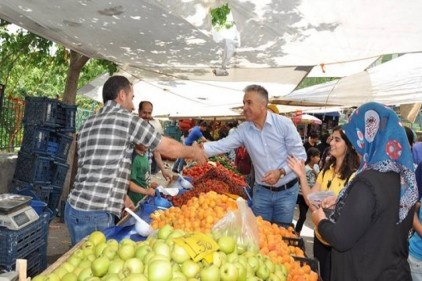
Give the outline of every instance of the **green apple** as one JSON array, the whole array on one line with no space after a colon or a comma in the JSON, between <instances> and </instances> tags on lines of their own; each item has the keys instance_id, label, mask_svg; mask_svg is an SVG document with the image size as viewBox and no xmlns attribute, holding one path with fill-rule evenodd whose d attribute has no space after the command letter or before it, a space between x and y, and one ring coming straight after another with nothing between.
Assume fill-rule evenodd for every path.
<instances>
[{"instance_id":1,"label":"green apple","mask_svg":"<svg viewBox=\"0 0 422 281\"><path fill-rule=\"evenodd\" d=\"M53 271L59 278L61 278L67 273L69 272L62 266L59 266L58 268Z\"/></svg>"},{"instance_id":2,"label":"green apple","mask_svg":"<svg viewBox=\"0 0 422 281\"><path fill-rule=\"evenodd\" d=\"M80 249L84 252L84 255L85 257L91 254L95 254L95 245L90 241L86 241L81 245Z\"/></svg>"},{"instance_id":3,"label":"green apple","mask_svg":"<svg viewBox=\"0 0 422 281\"><path fill-rule=\"evenodd\" d=\"M97 258L101 256L102 253L107 246L108 245L104 242L102 243L101 243L95 246L95 255Z\"/></svg>"},{"instance_id":4,"label":"green apple","mask_svg":"<svg viewBox=\"0 0 422 281\"><path fill-rule=\"evenodd\" d=\"M113 247L114 246L109 247L111 246L106 246L106 247L102 252L101 256L106 257L110 260L113 260L116 256L118 253L118 249Z\"/></svg>"},{"instance_id":5,"label":"green apple","mask_svg":"<svg viewBox=\"0 0 422 281\"><path fill-rule=\"evenodd\" d=\"M123 245L127 245L127 244L131 245L136 248L136 242L135 242L129 238L125 238L121 240L119 244L119 248L120 247Z\"/></svg>"},{"instance_id":6,"label":"green apple","mask_svg":"<svg viewBox=\"0 0 422 281\"><path fill-rule=\"evenodd\" d=\"M93 261L97 258L95 255L96 254L90 254L86 256L86 259L92 262Z\"/></svg>"},{"instance_id":7,"label":"green apple","mask_svg":"<svg viewBox=\"0 0 422 281\"><path fill-rule=\"evenodd\" d=\"M132 274L131 274L124 279L122 280L127 281L148 281L147 277L144 274L140 273L134 273Z\"/></svg>"},{"instance_id":8,"label":"green apple","mask_svg":"<svg viewBox=\"0 0 422 281\"><path fill-rule=\"evenodd\" d=\"M106 238L104 234L100 231L95 231L91 233L88 238L88 241L92 242L95 246L100 245L98 244L104 243L106 242Z\"/></svg>"},{"instance_id":9,"label":"green apple","mask_svg":"<svg viewBox=\"0 0 422 281\"><path fill-rule=\"evenodd\" d=\"M247 246L243 244L237 244L236 247L236 251L239 255L245 253L247 249Z\"/></svg>"},{"instance_id":10,"label":"green apple","mask_svg":"<svg viewBox=\"0 0 422 281\"><path fill-rule=\"evenodd\" d=\"M45 279L45 281L60 281L60 277L54 273L52 272L53 273L48 274Z\"/></svg>"},{"instance_id":11,"label":"green apple","mask_svg":"<svg viewBox=\"0 0 422 281\"><path fill-rule=\"evenodd\" d=\"M213 264L217 266L217 267L221 267L221 265L225 263L227 258L226 254L222 252L214 252L213 255Z\"/></svg>"},{"instance_id":12,"label":"green apple","mask_svg":"<svg viewBox=\"0 0 422 281\"><path fill-rule=\"evenodd\" d=\"M65 268L67 271L67 272L71 272L73 271L75 267L70 263L66 261L61 265L61 266Z\"/></svg>"},{"instance_id":13,"label":"green apple","mask_svg":"<svg viewBox=\"0 0 422 281\"><path fill-rule=\"evenodd\" d=\"M114 273L108 273L102 278L100 279L103 281L119 281L121 280L118 274Z\"/></svg>"},{"instance_id":14,"label":"green apple","mask_svg":"<svg viewBox=\"0 0 422 281\"><path fill-rule=\"evenodd\" d=\"M160 239L166 239L173 231L174 230L172 226L168 224L164 225L161 229L160 228L157 234L157 237Z\"/></svg>"},{"instance_id":15,"label":"green apple","mask_svg":"<svg viewBox=\"0 0 422 281\"><path fill-rule=\"evenodd\" d=\"M259 266L259 261L257 257L255 256L251 256L247 258L247 262L250 267L253 273L254 271L254 274L257 270Z\"/></svg>"},{"instance_id":16,"label":"green apple","mask_svg":"<svg viewBox=\"0 0 422 281\"><path fill-rule=\"evenodd\" d=\"M93 262L89 261L91 260L85 259L83 260L79 263L78 268L84 269L85 268L89 268L91 267L91 263Z\"/></svg>"},{"instance_id":17,"label":"green apple","mask_svg":"<svg viewBox=\"0 0 422 281\"><path fill-rule=\"evenodd\" d=\"M171 257L170 253L170 249L169 245L165 244L165 242L158 242L154 244L153 248L152 248L154 253L169 257L169 258Z\"/></svg>"},{"instance_id":18,"label":"green apple","mask_svg":"<svg viewBox=\"0 0 422 281\"><path fill-rule=\"evenodd\" d=\"M63 281L77 281L78 277L74 272L69 272L65 274L61 279Z\"/></svg>"},{"instance_id":19,"label":"green apple","mask_svg":"<svg viewBox=\"0 0 422 281\"><path fill-rule=\"evenodd\" d=\"M238 272L238 276L237 281L246 281L247 279L247 269L243 264L239 262L236 262L234 263L237 268Z\"/></svg>"},{"instance_id":20,"label":"green apple","mask_svg":"<svg viewBox=\"0 0 422 281\"><path fill-rule=\"evenodd\" d=\"M170 255L171 255L172 260L178 263L182 263L186 261L191 259L191 258L189 254L185 249L185 248L175 243L172 250Z\"/></svg>"},{"instance_id":21,"label":"green apple","mask_svg":"<svg viewBox=\"0 0 422 281\"><path fill-rule=\"evenodd\" d=\"M200 271L200 277L201 281L220 281L220 272L219 268L215 265L211 265L211 266L205 268Z\"/></svg>"},{"instance_id":22,"label":"green apple","mask_svg":"<svg viewBox=\"0 0 422 281\"><path fill-rule=\"evenodd\" d=\"M221 236L217 241L219 248L219 250L225 253L225 254L229 254L234 252L236 246L236 242L234 238L230 236Z\"/></svg>"},{"instance_id":23,"label":"green apple","mask_svg":"<svg viewBox=\"0 0 422 281\"><path fill-rule=\"evenodd\" d=\"M125 263L122 259L118 258L115 259L110 262L110 264L108 270L108 274L117 274L121 272L122 272L124 263Z\"/></svg>"},{"instance_id":24,"label":"green apple","mask_svg":"<svg viewBox=\"0 0 422 281\"><path fill-rule=\"evenodd\" d=\"M123 260L127 260L134 257L135 255L135 245L133 244L131 244L127 243L129 244L124 244L119 246L118 253L119 257Z\"/></svg>"},{"instance_id":25,"label":"green apple","mask_svg":"<svg viewBox=\"0 0 422 281\"><path fill-rule=\"evenodd\" d=\"M94 276L90 277L89 277L83 281L100 281L102 280L98 277Z\"/></svg>"},{"instance_id":26,"label":"green apple","mask_svg":"<svg viewBox=\"0 0 422 281\"><path fill-rule=\"evenodd\" d=\"M148 265L148 280L153 281L168 281L172 280L173 275L171 263L169 261L157 260Z\"/></svg>"},{"instance_id":27,"label":"green apple","mask_svg":"<svg viewBox=\"0 0 422 281\"><path fill-rule=\"evenodd\" d=\"M108 240L107 240L106 244L108 245L106 246L112 247L118 249L119 245L118 241L115 239L110 239Z\"/></svg>"},{"instance_id":28,"label":"green apple","mask_svg":"<svg viewBox=\"0 0 422 281\"><path fill-rule=\"evenodd\" d=\"M177 238L185 236L186 233L183 230L177 229L173 231L168 235L167 239L176 238Z\"/></svg>"},{"instance_id":29,"label":"green apple","mask_svg":"<svg viewBox=\"0 0 422 281\"><path fill-rule=\"evenodd\" d=\"M79 258L81 260L83 260L85 258L85 254L83 250L84 249L79 249L81 248L77 249L72 253L71 257L73 256Z\"/></svg>"},{"instance_id":30,"label":"green apple","mask_svg":"<svg viewBox=\"0 0 422 281\"><path fill-rule=\"evenodd\" d=\"M184 261L182 265L181 266L181 270L184 275L188 278L195 278L198 276L201 269L201 268L197 262L193 262L195 261L189 259L189 260Z\"/></svg>"},{"instance_id":31,"label":"green apple","mask_svg":"<svg viewBox=\"0 0 422 281\"><path fill-rule=\"evenodd\" d=\"M74 266L75 267L77 267L81 260L79 257L72 255L67 259L67 263L68 262Z\"/></svg>"},{"instance_id":32,"label":"green apple","mask_svg":"<svg viewBox=\"0 0 422 281\"><path fill-rule=\"evenodd\" d=\"M170 263L170 258L167 257L162 255L156 254L154 255L150 258L148 260L147 265L148 265L155 261L160 260L165 261L169 261Z\"/></svg>"},{"instance_id":33,"label":"green apple","mask_svg":"<svg viewBox=\"0 0 422 281\"><path fill-rule=\"evenodd\" d=\"M265 264L269 270L271 272L269 273L274 273L275 271L275 266L273 262L268 258L266 258L265 263Z\"/></svg>"},{"instance_id":34,"label":"green apple","mask_svg":"<svg viewBox=\"0 0 422 281\"><path fill-rule=\"evenodd\" d=\"M144 269L144 266L141 260L137 258L130 258L124 262L123 269L123 273L126 275L124 276L128 276L135 273L142 273Z\"/></svg>"},{"instance_id":35,"label":"green apple","mask_svg":"<svg viewBox=\"0 0 422 281\"><path fill-rule=\"evenodd\" d=\"M220 276L222 281L235 281L237 280L239 275L237 267L235 264L226 262L228 263L224 263L220 268Z\"/></svg>"},{"instance_id":36,"label":"green apple","mask_svg":"<svg viewBox=\"0 0 422 281\"><path fill-rule=\"evenodd\" d=\"M234 252L233 252L227 255L227 262L233 263L238 260L238 254Z\"/></svg>"},{"instance_id":37,"label":"green apple","mask_svg":"<svg viewBox=\"0 0 422 281\"><path fill-rule=\"evenodd\" d=\"M140 246L139 246L136 248L135 257L140 258L142 261L146 254L152 251L152 249L148 244L144 244Z\"/></svg>"},{"instance_id":38,"label":"green apple","mask_svg":"<svg viewBox=\"0 0 422 281\"><path fill-rule=\"evenodd\" d=\"M150 259L156 255L155 253L151 251L152 252L148 252L144 257L142 261L145 265L149 263Z\"/></svg>"},{"instance_id":39,"label":"green apple","mask_svg":"<svg viewBox=\"0 0 422 281\"><path fill-rule=\"evenodd\" d=\"M83 281L89 278L89 277L93 277L92 269L90 268L84 268L86 269L81 269L83 270L79 273L78 277L78 281Z\"/></svg>"},{"instance_id":40,"label":"green apple","mask_svg":"<svg viewBox=\"0 0 422 281\"><path fill-rule=\"evenodd\" d=\"M100 257L98 258L92 262L91 267L92 272L94 276L99 277L101 277L105 275L108 271L109 265L110 265L110 261L108 258L104 257Z\"/></svg>"},{"instance_id":41,"label":"green apple","mask_svg":"<svg viewBox=\"0 0 422 281\"><path fill-rule=\"evenodd\" d=\"M282 281L279 276L274 273L270 273L269 278L266 280L271 281Z\"/></svg>"},{"instance_id":42,"label":"green apple","mask_svg":"<svg viewBox=\"0 0 422 281\"><path fill-rule=\"evenodd\" d=\"M259 261L259 265L258 268L256 272L256 276L264 280L265 280L269 277L270 273L270 271L266 265L263 261Z\"/></svg>"},{"instance_id":43,"label":"green apple","mask_svg":"<svg viewBox=\"0 0 422 281\"><path fill-rule=\"evenodd\" d=\"M176 271L175 273L173 270L173 274L172 281L186 281L188 280L184 274L180 271Z\"/></svg>"},{"instance_id":44,"label":"green apple","mask_svg":"<svg viewBox=\"0 0 422 281\"><path fill-rule=\"evenodd\" d=\"M177 263L173 263L172 265L172 269L173 273L176 272L181 272L181 268L179 264Z\"/></svg>"}]
</instances>

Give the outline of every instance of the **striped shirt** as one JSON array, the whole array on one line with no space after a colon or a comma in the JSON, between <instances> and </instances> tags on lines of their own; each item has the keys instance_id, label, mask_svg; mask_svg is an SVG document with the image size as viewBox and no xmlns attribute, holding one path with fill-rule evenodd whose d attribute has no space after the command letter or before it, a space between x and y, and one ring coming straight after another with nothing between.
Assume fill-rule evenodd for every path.
<instances>
[{"instance_id":1,"label":"striped shirt","mask_svg":"<svg viewBox=\"0 0 422 281\"><path fill-rule=\"evenodd\" d=\"M132 114L114 101L108 101L104 107L96 114L90 117L81 127L78 139L78 171L68 200L73 208L84 211L103 211L114 214L119 217L124 206L124 197L127 192L134 144L142 144L155 150L161 140L161 135L155 131L153 127L137 116Z\"/></svg>"}]
</instances>

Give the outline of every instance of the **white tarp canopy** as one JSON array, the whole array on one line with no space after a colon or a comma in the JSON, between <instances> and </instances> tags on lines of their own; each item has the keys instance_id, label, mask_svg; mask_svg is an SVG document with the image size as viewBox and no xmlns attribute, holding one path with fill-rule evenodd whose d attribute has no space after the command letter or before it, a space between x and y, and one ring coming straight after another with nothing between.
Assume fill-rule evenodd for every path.
<instances>
[{"instance_id":1,"label":"white tarp canopy","mask_svg":"<svg viewBox=\"0 0 422 281\"><path fill-rule=\"evenodd\" d=\"M230 109L242 106L243 100L243 89L252 82L229 82L207 81L188 80L148 81L141 81L128 77L129 79L133 80L135 95L134 100L135 110L137 111L139 102L143 100L147 100L153 103L154 107L153 113L156 117L164 115L175 118L190 117L212 117L237 116L241 115L241 111ZM102 86L109 76L108 74L103 74L92 81L79 90L78 94L91 98L102 103ZM265 83L263 86L268 90L270 97L278 96L278 93L288 93L294 89L297 85L289 84Z\"/></svg>"},{"instance_id":2,"label":"white tarp canopy","mask_svg":"<svg viewBox=\"0 0 422 281\"><path fill-rule=\"evenodd\" d=\"M30 31L91 57L109 59L119 64L121 68L142 79L161 79L165 77L175 77L179 79L228 81L235 82L246 77L254 77L253 81L297 84L313 68L312 75L329 77L349 75L366 69L379 55L422 51L422 0L376 0L369 2L365 0L294 0L290 1L268 0L240 0L218 1L190 0L181 1L169 0L112 0L108 1L92 0L66 1L36 0L0 0L0 18L19 25ZM226 40L219 43L214 41L209 10L228 2L239 34L236 48L228 59L228 76L216 77L210 72L222 66ZM275 75L268 75L267 69L272 69Z\"/></svg>"},{"instance_id":3,"label":"white tarp canopy","mask_svg":"<svg viewBox=\"0 0 422 281\"><path fill-rule=\"evenodd\" d=\"M374 101L389 105L397 105L422 102L422 53L414 53L401 56L383 64L376 66L365 71L330 82L301 89L279 99L272 99L273 103L304 105L330 105L357 106L365 102Z\"/></svg>"}]
</instances>

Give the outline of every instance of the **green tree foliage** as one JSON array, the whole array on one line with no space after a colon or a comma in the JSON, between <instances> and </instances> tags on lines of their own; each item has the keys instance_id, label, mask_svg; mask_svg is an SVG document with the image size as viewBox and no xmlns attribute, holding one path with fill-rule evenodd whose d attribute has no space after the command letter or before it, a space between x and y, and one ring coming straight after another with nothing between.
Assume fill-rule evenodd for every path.
<instances>
[{"instance_id":1,"label":"green tree foliage","mask_svg":"<svg viewBox=\"0 0 422 281\"><path fill-rule=\"evenodd\" d=\"M6 84L6 95L22 98L27 95L36 96L63 97L69 68L70 58L70 51L62 46L60 46L46 39L40 37L23 29L10 29L11 25L7 22L0 20L0 83ZM78 89L97 76L105 72L113 73L117 70L117 66L113 63L105 60L90 59L81 70L78 82ZM76 99L76 105L81 108L91 109L98 104L91 100L77 96Z\"/></svg>"}]
</instances>

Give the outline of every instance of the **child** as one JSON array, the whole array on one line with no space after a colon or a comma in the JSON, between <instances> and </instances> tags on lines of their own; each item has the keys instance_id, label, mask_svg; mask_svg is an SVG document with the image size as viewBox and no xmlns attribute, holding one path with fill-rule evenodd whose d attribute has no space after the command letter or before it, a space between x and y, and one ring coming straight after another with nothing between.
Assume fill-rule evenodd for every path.
<instances>
[{"instance_id":1,"label":"child","mask_svg":"<svg viewBox=\"0 0 422 281\"><path fill-rule=\"evenodd\" d=\"M150 168L149 161L146 153L148 148L140 144L135 146L135 150L136 154L133 160L132 165L130 179L128 194L130 198L136 206L141 199L146 195L155 196L155 188L159 185L156 183L152 183L149 187L149 182Z\"/></svg>"},{"instance_id":2,"label":"child","mask_svg":"<svg viewBox=\"0 0 422 281\"><path fill-rule=\"evenodd\" d=\"M319 170L320 152L317 148L312 147L307 150L307 159L305 163L306 178L309 186L312 187L314 186ZM305 222L308 209L308 206L302 193L300 192L298 196L297 203L299 207L299 218L296 224L295 231L300 235L304 222Z\"/></svg>"}]
</instances>

